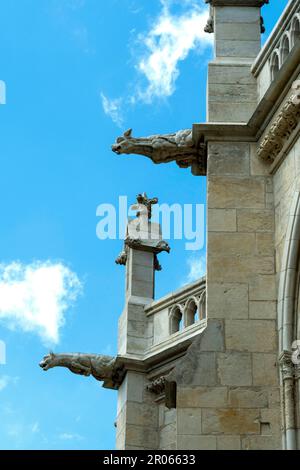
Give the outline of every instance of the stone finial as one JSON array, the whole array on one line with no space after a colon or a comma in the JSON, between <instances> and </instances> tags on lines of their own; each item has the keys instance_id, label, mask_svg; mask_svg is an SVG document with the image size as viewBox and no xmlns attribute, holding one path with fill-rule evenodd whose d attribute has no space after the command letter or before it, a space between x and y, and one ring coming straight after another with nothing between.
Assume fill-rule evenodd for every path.
<instances>
[{"instance_id":1,"label":"stone finial","mask_svg":"<svg viewBox=\"0 0 300 470\"><path fill-rule=\"evenodd\" d=\"M146 207L147 209L148 215L148 219L151 220L152 216L152 206L158 204L158 198L151 198L150 200L145 192L141 194L138 194L137 196L137 200L138 204L140 204ZM140 215L140 214L138 211L137 214L138 218Z\"/></svg>"},{"instance_id":2,"label":"stone finial","mask_svg":"<svg viewBox=\"0 0 300 470\"><path fill-rule=\"evenodd\" d=\"M59 367L63 367L69 369L72 373L88 377L88 376L92 376L99 381L103 381L106 388L116 388L122 378L122 373L121 369L117 364L116 358L108 356L93 354L70 353L62 354L55 354L51 352L43 358L39 365L45 372L52 368Z\"/></svg>"}]
</instances>

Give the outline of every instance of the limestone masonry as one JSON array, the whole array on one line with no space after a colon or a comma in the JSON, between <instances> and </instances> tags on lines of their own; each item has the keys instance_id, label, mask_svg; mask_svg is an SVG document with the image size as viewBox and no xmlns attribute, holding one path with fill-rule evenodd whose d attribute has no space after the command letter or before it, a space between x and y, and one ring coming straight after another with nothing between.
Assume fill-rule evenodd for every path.
<instances>
[{"instance_id":1,"label":"limestone masonry","mask_svg":"<svg viewBox=\"0 0 300 470\"><path fill-rule=\"evenodd\" d=\"M191 129L168 135L134 138L129 130L112 147L117 154L134 153L150 157L155 164L176 161L181 168L191 167L195 185L200 184L197 175L206 175L208 184L207 203L207 277L154 301L155 270L161 269L158 259L162 251L170 252L170 248L162 239L160 226L151 222L151 202L146 195L139 195L137 219L129 222L123 251L117 260L126 269L126 291L124 309L119 320L118 357L77 355L47 356L40 365L45 368L62 366L82 375L93 375L107 387L118 390L117 449L185 450L206 449L300 449L300 363L296 340L300 340L300 140L300 0L290 0L264 47L261 50L261 34L264 30L261 7L272 8L273 0L206 0L210 5L210 15L205 31L214 34L214 59L208 64L207 122L191 125ZM145 228L139 232L135 231L137 222ZM156 235L149 240L148 233Z\"/></svg>"}]
</instances>

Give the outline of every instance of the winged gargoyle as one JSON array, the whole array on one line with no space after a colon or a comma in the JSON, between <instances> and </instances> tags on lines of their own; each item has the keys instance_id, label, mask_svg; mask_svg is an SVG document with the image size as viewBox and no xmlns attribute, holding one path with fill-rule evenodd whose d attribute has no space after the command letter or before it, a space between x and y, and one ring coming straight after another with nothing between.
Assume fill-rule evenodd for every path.
<instances>
[{"instance_id":1,"label":"winged gargoyle","mask_svg":"<svg viewBox=\"0 0 300 470\"><path fill-rule=\"evenodd\" d=\"M63 367L68 369L73 373L84 376L93 376L96 380L104 382L104 386L108 386L113 389L120 381L122 377L122 368L117 363L117 359L113 357L109 356L93 354L70 353L62 354L55 354L51 351L48 356L47 354L40 363L40 366L45 372L52 368L59 367Z\"/></svg>"},{"instance_id":2,"label":"winged gargoyle","mask_svg":"<svg viewBox=\"0 0 300 470\"><path fill-rule=\"evenodd\" d=\"M153 135L148 137L134 138L132 135L132 129L128 129L121 137L117 138L116 143L112 147L113 152L119 155L124 154L134 154L143 155L150 158L155 164L168 163L175 160L179 167L183 168L187 168L191 166L196 165L200 167L200 174L205 174L205 170L204 153L205 145L201 143L199 147L195 146L191 129L181 130L173 134L157 135Z\"/></svg>"}]
</instances>

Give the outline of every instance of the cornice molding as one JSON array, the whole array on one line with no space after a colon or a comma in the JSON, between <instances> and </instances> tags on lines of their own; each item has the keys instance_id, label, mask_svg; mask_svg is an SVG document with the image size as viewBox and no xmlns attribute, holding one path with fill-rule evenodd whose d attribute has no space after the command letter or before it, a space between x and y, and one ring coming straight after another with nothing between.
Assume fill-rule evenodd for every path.
<instances>
[{"instance_id":1,"label":"cornice molding","mask_svg":"<svg viewBox=\"0 0 300 470\"><path fill-rule=\"evenodd\" d=\"M300 121L300 82L298 79L292 86L293 93L285 103L274 120L260 144L257 151L258 157L263 160L272 163L283 148Z\"/></svg>"}]
</instances>

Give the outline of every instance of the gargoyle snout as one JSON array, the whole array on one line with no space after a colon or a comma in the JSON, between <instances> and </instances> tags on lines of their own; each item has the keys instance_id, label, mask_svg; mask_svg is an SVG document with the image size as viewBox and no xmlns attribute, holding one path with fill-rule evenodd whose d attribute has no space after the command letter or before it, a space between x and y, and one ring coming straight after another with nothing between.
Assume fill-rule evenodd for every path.
<instances>
[{"instance_id":1,"label":"gargoyle snout","mask_svg":"<svg viewBox=\"0 0 300 470\"><path fill-rule=\"evenodd\" d=\"M120 155L121 151L121 145L117 144L113 144L115 145L112 145L112 151L117 154Z\"/></svg>"}]
</instances>

